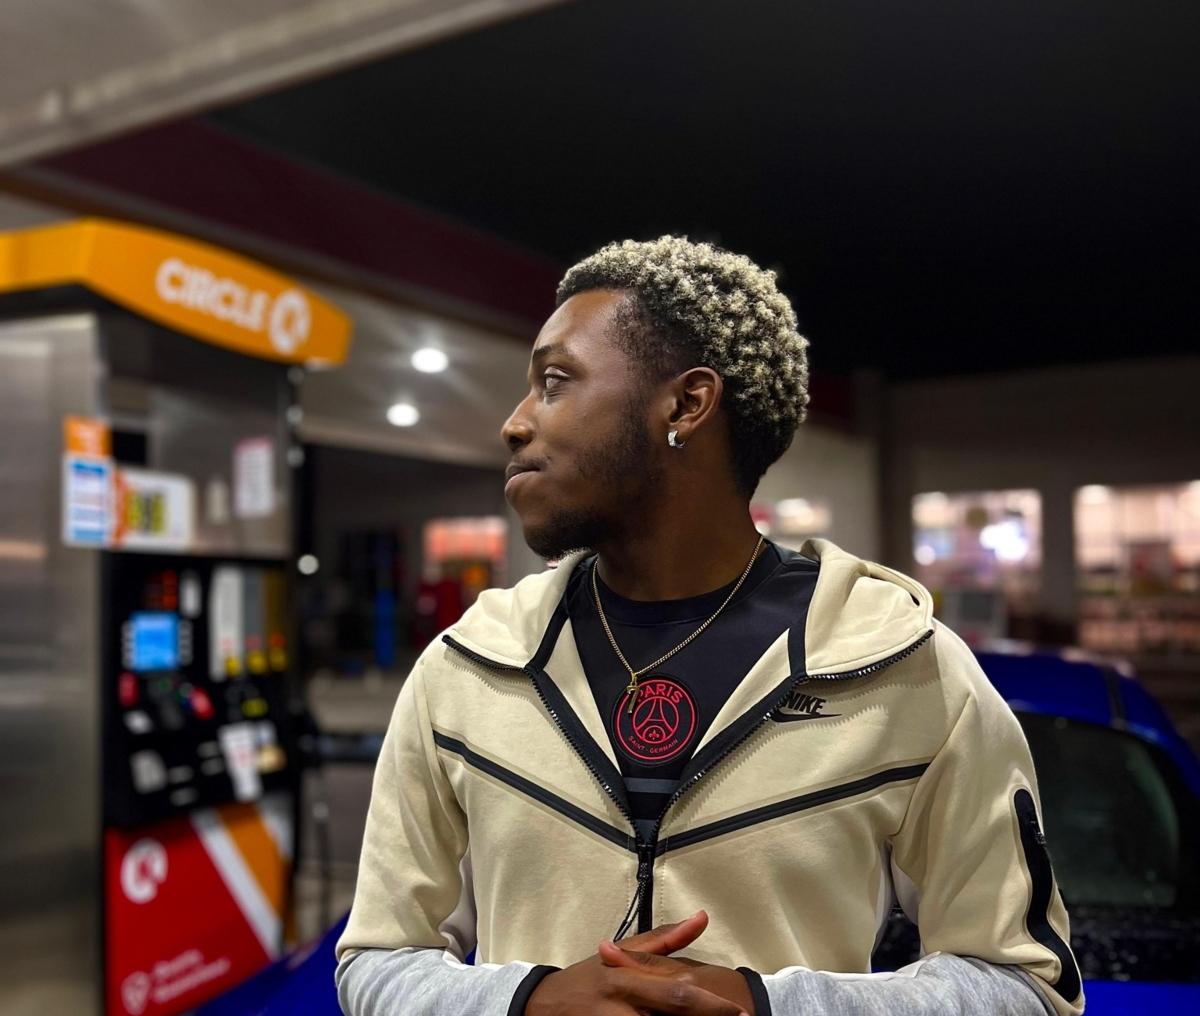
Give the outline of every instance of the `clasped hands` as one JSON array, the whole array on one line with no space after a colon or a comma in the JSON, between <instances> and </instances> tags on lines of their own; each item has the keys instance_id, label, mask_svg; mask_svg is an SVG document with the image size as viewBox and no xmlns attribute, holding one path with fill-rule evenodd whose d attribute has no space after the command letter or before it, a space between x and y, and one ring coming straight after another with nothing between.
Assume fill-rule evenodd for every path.
<instances>
[{"instance_id":1,"label":"clasped hands","mask_svg":"<svg viewBox=\"0 0 1200 1016\"><path fill-rule=\"evenodd\" d=\"M709 920L704 910L681 922L658 927L617 944L607 941L601 943L595 955L546 976L534 991L525 1008L525 1016L664 1016L756 1016L746 979L734 969L670 956L694 942L705 930Z\"/></svg>"}]
</instances>

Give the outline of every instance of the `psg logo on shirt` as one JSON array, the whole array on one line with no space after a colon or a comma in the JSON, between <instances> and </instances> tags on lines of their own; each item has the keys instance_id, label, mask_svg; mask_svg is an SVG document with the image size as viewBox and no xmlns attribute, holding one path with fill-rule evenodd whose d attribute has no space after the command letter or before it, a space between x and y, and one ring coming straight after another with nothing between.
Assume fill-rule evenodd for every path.
<instances>
[{"instance_id":1,"label":"psg logo on shirt","mask_svg":"<svg viewBox=\"0 0 1200 1016\"><path fill-rule=\"evenodd\" d=\"M640 678L636 704L631 714L628 708L628 691L619 698L612 717L615 740L630 758L642 764L651 765L666 762L676 757L689 746L696 731L696 707L692 695L681 683L666 677Z\"/></svg>"}]
</instances>

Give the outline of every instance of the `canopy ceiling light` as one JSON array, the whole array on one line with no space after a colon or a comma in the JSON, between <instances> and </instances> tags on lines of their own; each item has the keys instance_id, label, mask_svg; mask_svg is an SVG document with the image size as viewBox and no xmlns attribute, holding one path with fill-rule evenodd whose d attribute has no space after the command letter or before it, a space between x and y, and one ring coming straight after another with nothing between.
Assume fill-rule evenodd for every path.
<instances>
[{"instance_id":1,"label":"canopy ceiling light","mask_svg":"<svg viewBox=\"0 0 1200 1016\"><path fill-rule=\"evenodd\" d=\"M387 410L387 420L393 425L399 427L409 427L414 425L420 420L420 414L416 407L409 403L400 402L393 405Z\"/></svg>"},{"instance_id":2,"label":"canopy ceiling light","mask_svg":"<svg viewBox=\"0 0 1200 1016\"><path fill-rule=\"evenodd\" d=\"M448 357L442 350L434 347L424 347L414 352L412 356L412 364L415 369L424 373L438 373L444 371L448 365Z\"/></svg>"}]
</instances>

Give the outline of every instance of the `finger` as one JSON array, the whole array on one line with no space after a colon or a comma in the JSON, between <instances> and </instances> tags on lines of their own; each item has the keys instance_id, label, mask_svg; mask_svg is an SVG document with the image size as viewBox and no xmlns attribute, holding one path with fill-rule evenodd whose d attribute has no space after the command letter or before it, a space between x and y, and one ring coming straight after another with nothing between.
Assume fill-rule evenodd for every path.
<instances>
[{"instance_id":1,"label":"finger","mask_svg":"<svg viewBox=\"0 0 1200 1016\"><path fill-rule=\"evenodd\" d=\"M610 941L604 941L598 948L598 955L605 966L638 969L660 976L688 977L695 969L706 965L694 960L677 956L660 956L626 949Z\"/></svg>"},{"instance_id":2,"label":"finger","mask_svg":"<svg viewBox=\"0 0 1200 1016\"><path fill-rule=\"evenodd\" d=\"M681 950L699 938L708 925L708 914L701 910L688 918L675 924L661 925L647 932L622 940L622 946L636 950L664 955Z\"/></svg>"},{"instance_id":3,"label":"finger","mask_svg":"<svg viewBox=\"0 0 1200 1016\"><path fill-rule=\"evenodd\" d=\"M628 949L606 940L599 945L598 953L603 963L608 966L641 969L651 973L660 974L677 972L684 966L680 961L664 956Z\"/></svg>"},{"instance_id":4,"label":"finger","mask_svg":"<svg viewBox=\"0 0 1200 1016\"><path fill-rule=\"evenodd\" d=\"M647 1007L658 1013L686 1016L748 1016L740 1005L690 983L672 978L648 976L640 972L623 969L615 969L610 972L610 988L619 999L636 1007Z\"/></svg>"}]
</instances>

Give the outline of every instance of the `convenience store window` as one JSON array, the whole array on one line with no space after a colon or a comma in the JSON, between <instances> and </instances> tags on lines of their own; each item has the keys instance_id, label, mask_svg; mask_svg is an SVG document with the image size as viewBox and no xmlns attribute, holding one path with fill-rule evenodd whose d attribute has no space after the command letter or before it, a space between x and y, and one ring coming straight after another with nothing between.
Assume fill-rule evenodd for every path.
<instances>
[{"instance_id":1,"label":"convenience store window","mask_svg":"<svg viewBox=\"0 0 1200 1016\"><path fill-rule=\"evenodd\" d=\"M503 516L481 516L477 517L439 517L428 520L423 527L423 569L414 604L412 624L412 643L423 647L441 631L455 623L486 588L505 585L507 555L508 523Z\"/></svg>"},{"instance_id":2,"label":"convenience store window","mask_svg":"<svg viewBox=\"0 0 1200 1016\"><path fill-rule=\"evenodd\" d=\"M795 497L776 500L759 499L750 504L750 513L758 531L783 548L799 551L808 539L825 536L830 530L832 523L832 511L825 501Z\"/></svg>"},{"instance_id":3,"label":"convenience store window","mask_svg":"<svg viewBox=\"0 0 1200 1016\"><path fill-rule=\"evenodd\" d=\"M1033 624L1041 581L1042 555L1041 495L1031 488L958 493L928 492L915 496L912 507L915 575L933 594L936 614L969 641L978 642L997 637L1028 637Z\"/></svg>"},{"instance_id":4,"label":"convenience store window","mask_svg":"<svg viewBox=\"0 0 1200 1016\"><path fill-rule=\"evenodd\" d=\"M1088 484L1075 493L1074 511L1081 645L1094 650L1138 655L1193 657L1200 654L1200 481L1171 484L1117 487Z\"/></svg>"},{"instance_id":5,"label":"convenience store window","mask_svg":"<svg viewBox=\"0 0 1200 1016\"><path fill-rule=\"evenodd\" d=\"M508 522L501 516L469 517L437 518L426 523L423 534L424 548L424 578L428 581L452 581L460 587L463 607L470 606L485 588L504 585L507 554Z\"/></svg>"}]
</instances>

